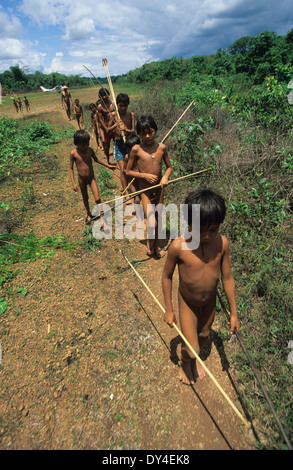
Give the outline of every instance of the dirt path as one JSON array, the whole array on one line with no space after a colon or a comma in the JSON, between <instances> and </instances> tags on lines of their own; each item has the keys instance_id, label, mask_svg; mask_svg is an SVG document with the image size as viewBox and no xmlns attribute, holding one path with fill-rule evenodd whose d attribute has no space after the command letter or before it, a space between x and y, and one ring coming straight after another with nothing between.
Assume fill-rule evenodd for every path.
<instances>
[{"instance_id":1,"label":"dirt path","mask_svg":"<svg viewBox=\"0 0 293 470\"><path fill-rule=\"evenodd\" d=\"M121 248L131 261L136 261L136 269L162 304L161 278L164 260L149 259L145 254L145 245L137 240L103 240L101 246L92 251L80 247L72 253L64 250L57 251L52 258L23 265L22 270L10 285L12 290L22 286L29 289L26 297L18 296L2 320L2 365L0 372L2 387L0 406L0 449L55 449L212 450L246 450L254 448L251 431L243 430L240 420L209 378L193 387L183 386L178 379L178 356L180 349L180 337L163 322L161 311L129 267L120 253ZM68 241L77 242L83 238L85 214L80 193L73 193L68 172L69 152L72 148L72 139L65 139L56 149L61 172L53 179L36 176L33 181L38 203L38 210L21 229L24 233L31 231L40 237L63 233ZM243 414L231 365L226 366L225 349L218 336L216 321L211 341L206 353L206 364L227 394ZM66 112L56 111L53 116L49 113L43 116L57 125L64 122ZM73 120L68 126L77 126Z\"/></svg>"}]
</instances>

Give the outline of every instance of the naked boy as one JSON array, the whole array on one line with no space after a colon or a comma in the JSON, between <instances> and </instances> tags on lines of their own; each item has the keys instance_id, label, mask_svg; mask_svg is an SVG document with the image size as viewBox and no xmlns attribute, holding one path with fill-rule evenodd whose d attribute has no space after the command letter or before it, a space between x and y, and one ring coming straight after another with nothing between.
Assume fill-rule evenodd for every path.
<instances>
[{"instance_id":1,"label":"naked boy","mask_svg":"<svg viewBox=\"0 0 293 470\"><path fill-rule=\"evenodd\" d=\"M226 210L224 199L215 191L208 189L200 189L190 194L185 200L185 204L188 204L189 224L190 220L192 204L200 204L200 244L196 250L187 249L186 240L183 235L171 242L162 277L162 284L166 310L164 319L171 327L176 321L172 300L172 280L175 267L178 266L179 278L179 290L178 295L179 317L182 333L198 355L208 339L211 326L214 320L216 303L216 290L220 275L230 308L230 332L233 333L235 328L239 330L239 323L237 315L234 281L231 270L229 256L229 243L226 237L219 233L219 228L225 217ZM206 373L201 364L197 363L191 350L184 344L182 351L180 373L179 377L182 382L189 385L205 377Z\"/></svg>"}]
</instances>

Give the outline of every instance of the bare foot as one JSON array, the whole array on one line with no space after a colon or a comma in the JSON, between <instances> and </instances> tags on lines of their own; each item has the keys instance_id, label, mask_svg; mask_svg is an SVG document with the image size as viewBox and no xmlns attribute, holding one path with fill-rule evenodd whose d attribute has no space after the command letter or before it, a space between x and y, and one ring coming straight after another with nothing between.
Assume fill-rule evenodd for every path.
<instances>
[{"instance_id":1,"label":"bare foot","mask_svg":"<svg viewBox=\"0 0 293 470\"><path fill-rule=\"evenodd\" d=\"M203 366L198 362L200 361L196 361L196 374L195 376L196 380L200 380L204 379L207 375L207 373Z\"/></svg>"},{"instance_id":2,"label":"bare foot","mask_svg":"<svg viewBox=\"0 0 293 470\"><path fill-rule=\"evenodd\" d=\"M154 245L151 245L149 241L147 241L146 249L146 253L148 256L152 256L154 253Z\"/></svg>"},{"instance_id":3,"label":"bare foot","mask_svg":"<svg viewBox=\"0 0 293 470\"><path fill-rule=\"evenodd\" d=\"M195 361L192 359L188 359L186 360L181 360L180 368L179 373L179 378L182 383L187 385L191 385L195 383L194 377L195 369Z\"/></svg>"},{"instance_id":4,"label":"bare foot","mask_svg":"<svg viewBox=\"0 0 293 470\"><path fill-rule=\"evenodd\" d=\"M155 251L157 257L159 258L163 258L165 256L166 252L165 250L158 247Z\"/></svg>"}]
</instances>

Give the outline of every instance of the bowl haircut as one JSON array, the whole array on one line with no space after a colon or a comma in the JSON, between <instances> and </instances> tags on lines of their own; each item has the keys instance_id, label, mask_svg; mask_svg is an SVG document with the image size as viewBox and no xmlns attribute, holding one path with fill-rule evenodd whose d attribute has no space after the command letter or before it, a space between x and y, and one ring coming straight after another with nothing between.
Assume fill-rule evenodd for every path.
<instances>
[{"instance_id":1,"label":"bowl haircut","mask_svg":"<svg viewBox=\"0 0 293 470\"><path fill-rule=\"evenodd\" d=\"M185 200L185 204L188 205L188 218L187 222L189 226L192 222L192 204L200 204L200 227L209 227L213 224L220 224L224 221L226 213L226 207L224 198L216 191L211 188L199 188L188 195Z\"/></svg>"}]
</instances>

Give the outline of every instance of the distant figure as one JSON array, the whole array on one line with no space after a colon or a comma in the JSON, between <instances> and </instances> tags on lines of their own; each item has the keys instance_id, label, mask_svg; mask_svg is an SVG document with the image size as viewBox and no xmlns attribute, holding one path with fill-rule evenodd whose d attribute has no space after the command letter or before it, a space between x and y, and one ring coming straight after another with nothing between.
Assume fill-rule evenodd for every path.
<instances>
[{"instance_id":1,"label":"distant figure","mask_svg":"<svg viewBox=\"0 0 293 470\"><path fill-rule=\"evenodd\" d=\"M16 112L17 114L19 112L18 103L16 100L13 100L13 104Z\"/></svg>"},{"instance_id":2,"label":"distant figure","mask_svg":"<svg viewBox=\"0 0 293 470\"><path fill-rule=\"evenodd\" d=\"M24 103L26 107L27 112L30 111L30 104L26 96L24 98Z\"/></svg>"},{"instance_id":3,"label":"distant figure","mask_svg":"<svg viewBox=\"0 0 293 470\"><path fill-rule=\"evenodd\" d=\"M71 119L71 105L73 105L72 98L67 86L63 86L63 89L61 93L61 104L62 106L66 111L67 116L70 121Z\"/></svg>"},{"instance_id":4,"label":"distant figure","mask_svg":"<svg viewBox=\"0 0 293 470\"><path fill-rule=\"evenodd\" d=\"M75 99L74 102L74 113L76 117L79 128L81 131L83 128L83 111L82 107L79 102L79 99Z\"/></svg>"},{"instance_id":5,"label":"distant figure","mask_svg":"<svg viewBox=\"0 0 293 470\"><path fill-rule=\"evenodd\" d=\"M101 132L97 117L97 108L95 103L91 103L89 106L89 108L91 112L91 128L92 134L94 134L96 139L97 145L97 147L102 149L103 148L102 143L102 139Z\"/></svg>"},{"instance_id":6,"label":"distant figure","mask_svg":"<svg viewBox=\"0 0 293 470\"><path fill-rule=\"evenodd\" d=\"M19 96L17 102L18 104L19 110L21 113L23 109L22 105L22 102Z\"/></svg>"}]
</instances>

